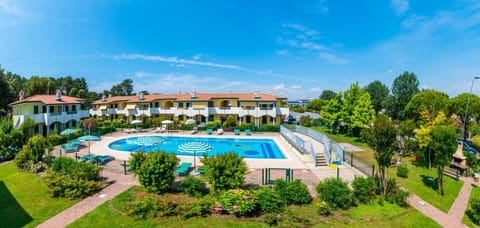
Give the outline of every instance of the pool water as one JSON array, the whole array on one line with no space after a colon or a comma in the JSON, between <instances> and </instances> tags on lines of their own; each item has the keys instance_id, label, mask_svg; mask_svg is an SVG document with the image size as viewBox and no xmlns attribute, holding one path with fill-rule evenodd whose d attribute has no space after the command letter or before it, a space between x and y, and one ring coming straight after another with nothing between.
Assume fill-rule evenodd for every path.
<instances>
[{"instance_id":1,"label":"pool water","mask_svg":"<svg viewBox=\"0 0 480 228\"><path fill-rule=\"evenodd\" d=\"M126 152L136 152L141 151L148 152L160 150L170 153L174 153L178 155L193 156L193 152L182 152L177 148L182 144L190 142L199 142L207 144L211 146L211 149L205 152L195 152L196 156L201 156L205 153L209 156L213 156L227 152L235 152L240 156L246 158L269 159L284 159L284 156L272 139L255 139L233 138L211 138L195 137L161 136L140 136L138 137L131 137L117 140L109 144L109 148L115 150ZM144 144L141 142L149 142L148 144ZM152 142L156 142L153 146Z\"/></svg>"}]
</instances>

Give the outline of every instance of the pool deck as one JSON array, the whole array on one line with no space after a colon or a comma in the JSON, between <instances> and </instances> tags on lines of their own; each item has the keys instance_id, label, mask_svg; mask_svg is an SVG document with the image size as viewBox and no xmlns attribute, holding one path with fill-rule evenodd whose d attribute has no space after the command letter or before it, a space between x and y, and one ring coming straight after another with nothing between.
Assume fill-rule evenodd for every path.
<instances>
[{"instance_id":1,"label":"pool deck","mask_svg":"<svg viewBox=\"0 0 480 228\"><path fill-rule=\"evenodd\" d=\"M254 159L244 158L249 167L254 169L259 168L273 168L271 167L302 169L306 169L305 159L309 160L309 158L301 155L295 148L291 147L287 141L278 133L255 133L249 136L245 135L242 131L240 135L234 135L233 132L225 132L221 135L214 134L208 135L202 131L195 134L191 134L190 131L175 131L160 133L156 133L152 131L144 131L142 132L129 134L121 132L117 132L112 135L106 135L102 136L102 140L98 142L92 142L90 147L91 153L98 155L110 155L114 157L118 160L128 160L130 157L130 153L115 150L108 147L109 144L116 140L129 137L154 135L161 136L173 136L190 137L194 138L198 137L221 138L231 138L248 139L252 138L265 139L272 139L276 144L285 157L285 159ZM193 165L193 156L188 156L176 155L183 162L191 162ZM201 166L200 157L196 156L196 165ZM87 148L87 154L88 152L88 146Z\"/></svg>"}]
</instances>

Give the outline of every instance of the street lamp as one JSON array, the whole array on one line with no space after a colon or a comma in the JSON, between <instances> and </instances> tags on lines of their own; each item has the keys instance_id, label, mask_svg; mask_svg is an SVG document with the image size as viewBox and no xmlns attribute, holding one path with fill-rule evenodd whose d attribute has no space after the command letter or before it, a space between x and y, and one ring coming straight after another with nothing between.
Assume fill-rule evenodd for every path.
<instances>
[{"instance_id":1,"label":"street lamp","mask_svg":"<svg viewBox=\"0 0 480 228\"><path fill-rule=\"evenodd\" d=\"M474 82L476 79L480 79L480 76L475 76L472 81L470 89L469 94L467 101L465 113L463 123L463 127L462 132L463 140L466 141L466 137L467 131L466 133L467 127L467 121L468 109L470 101L470 98L471 96L474 83Z\"/></svg>"}]
</instances>

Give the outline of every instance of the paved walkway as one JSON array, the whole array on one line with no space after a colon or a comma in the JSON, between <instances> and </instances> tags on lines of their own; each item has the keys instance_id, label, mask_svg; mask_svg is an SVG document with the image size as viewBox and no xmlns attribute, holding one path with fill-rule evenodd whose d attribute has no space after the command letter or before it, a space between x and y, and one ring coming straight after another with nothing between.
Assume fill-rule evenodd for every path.
<instances>
[{"instance_id":1,"label":"paved walkway","mask_svg":"<svg viewBox=\"0 0 480 228\"><path fill-rule=\"evenodd\" d=\"M479 185L470 178L461 177L461 179L464 183L456 199L450 209L448 213L446 213L426 202L415 194L411 193L407 199L407 201L410 205L418 210L425 215L431 218L444 227L450 227L454 228L463 227L468 227L461 222L463 218L468 205L468 202L472 188L472 185Z\"/></svg>"},{"instance_id":2,"label":"paved walkway","mask_svg":"<svg viewBox=\"0 0 480 228\"><path fill-rule=\"evenodd\" d=\"M48 228L65 227L76 220L97 207L108 200L112 199L119 194L123 192L129 188L133 185L138 185L138 181L133 178L131 174L126 176L117 172L108 171L108 170L102 171L102 176L107 177L107 181L110 180L115 180L115 183L112 184L96 194L85 199L76 204L46 221L38 226L36 227L43 228Z\"/></svg>"}]
</instances>

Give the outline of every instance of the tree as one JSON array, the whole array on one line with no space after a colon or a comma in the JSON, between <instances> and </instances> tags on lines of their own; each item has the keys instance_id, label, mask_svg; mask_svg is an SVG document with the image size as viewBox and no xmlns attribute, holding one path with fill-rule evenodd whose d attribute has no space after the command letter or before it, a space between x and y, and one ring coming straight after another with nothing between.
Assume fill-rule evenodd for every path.
<instances>
[{"instance_id":1,"label":"tree","mask_svg":"<svg viewBox=\"0 0 480 228\"><path fill-rule=\"evenodd\" d=\"M201 161L203 165L203 169L205 170L205 177L211 185L212 191L215 193L219 191L237 188L241 186L248 169L246 164L242 157L239 157L236 153L232 152L228 152L221 155L213 156L210 157L205 154Z\"/></svg>"},{"instance_id":2,"label":"tree","mask_svg":"<svg viewBox=\"0 0 480 228\"><path fill-rule=\"evenodd\" d=\"M113 96L125 96L132 95L133 89L133 81L130 79L125 79L120 83L116 85L112 86L111 90L110 91Z\"/></svg>"},{"instance_id":3,"label":"tree","mask_svg":"<svg viewBox=\"0 0 480 228\"><path fill-rule=\"evenodd\" d=\"M392 87L392 96L389 96L385 101L384 105L386 109L388 114L394 119L405 119L404 111L405 107L412 97L419 92L419 82L415 74L407 71L397 77L394 81Z\"/></svg>"},{"instance_id":4,"label":"tree","mask_svg":"<svg viewBox=\"0 0 480 228\"><path fill-rule=\"evenodd\" d=\"M236 125L235 117L232 115L228 115L226 119L223 124L223 127L227 128L230 127L235 127Z\"/></svg>"},{"instance_id":5,"label":"tree","mask_svg":"<svg viewBox=\"0 0 480 228\"><path fill-rule=\"evenodd\" d=\"M343 112L343 105L342 94L341 92L336 95L334 99L329 100L327 104L323 106L321 111L321 115L323 119L327 124L331 126L332 130L338 128L341 122L343 122L345 114Z\"/></svg>"},{"instance_id":6,"label":"tree","mask_svg":"<svg viewBox=\"0 0 480 228\"><path fill-rule=\"evenodd\" d=\"M41 135L37 135L32 137L28 140L27 144L23 146L22 151L25 150L27 155L29 153L29 157L33 162L35 164L41 161L42 161L43 157L45 154L48 147L48 143L46 139L42 136Z\"/></svg>"},{"instance_id":7,"label":"tree","mask_svg":"<svg viewBox=\"0 0 480 228\"><path fill-rule=\"evenodd\" d=\"M97 127L97 123L95 119L93 118L87 118L82 121L82 126L86 129L90 130L91 131L96 129Z\"/></svg>"},{"instance_id":8,"label":"tree","mask_svg":"<svg viewBox=\"0 0 480 228\"><path fill-rule=\"evenodd\" d=\"M457 96L452 98L449 100L446 108L448 111L449 116L456 116L456 123L458 127L463 127L463 124L466 112L466 106L469 99L470 99L469 103L467 120L466 125L467 129L465 129L465 135L468 136L469 134L468 129L472 126L476 126L476 121L472 120L480 120L480 97L474 94L462 93Z\"/></svg>"},{"instance_id":9,"label":"tree","mask_svg":"<svg viewBox=\"0 0 480 228\"><path fill-rule=\"evenodd\" d=\"M34 134L34 130L36 125L34 120L29 118L24 120L19 129L23 132L24 138L24 142L27 142L29 138L31 138Z\"/></svg>"},{"instance_id":10,"label":"tree","mask_svg":"<svg viewBox=\"0 0 480 228\"><path fill-rule=\"evenodd\" d=\"M431 147L435 154L435 163L437 166L437 171L438 177L437 181L438 185L438 192L440 195L444 195L443 182L443 175L444 167L448 166L452 158L452 154L455 152L457 141L456 129L452 126L435 126L431 132Z\"/></svg>"},{"instance_id":11,"label":"tree","mask_svg":"<svg viewBox=\"0 0 480 228\"><path fill-rule=\"evenodd\" d=\"M178 161L175 154L171 154L160 151L155 152L147 154L145 158L141 163L140 168L136 170L136 174L138 175L141 185L145 187L148 192L155 193L162 193L169 189L175 178L174 175L174 171L178 165Z\"/></svg>"},{"instance_id":12,"label":"tree","mask_svg":"<svg viewBox=\"0 0 480 228\"><path fill-rule=\"evenodd\" d=\"M365 91L369 93L370 94L371 102L375 111L376 115L377 114L383 109L383 103L386 97L388 97L389 93L390 92L388 87L380 81L379 80L375 80L369 84L365 87Z\"/></svg>"},{"instance_id":13,"label":"tree","mask_svg":"<svg viewBox=\"0 0 480 228\"><path fill-rule=\"evenodd\" d=\"M382 189L382 193L384 196L387 192L387 175L386 168L390 167L392 156L394 155L396 143L396 131L395 127L388 117L383 115L379 115L375 121L372 127L364 130L364 135L365 139L369 145L373 148L374 152L374 157L377 163L378 168L376 174L379 178Z\"/></svg>"},{"instance_id":14,"label":"tree","mask_svg":"<svg viewBox=\"0 0 480 228\"><path fill-rule=\"evenodd\" d=\"M311 111L318 113L320 112L322 108L327 102L326 100L318 99L313 99L307 104L307 108L310 112Z\"/></svg>"},{"instance_id":15,"label":"tree","mask_svg":"<svg viewBox=\"0 0 480 228\"><path fill-rule=\"evenodd\" d=\"M324 90L320 96L319 98L322 100L329 100L333 99L338 94L331 90Z\"/></svg>"},{"instance_id":16,"label":"tree","mask_svg":"<svg viewBox=\"0 0 480 228\"><path fill-rule=\"evenodd\" d=\"M425 110L421 112L421 116L422 120L426 123L424 125L420 126L420 128L415 130L415 137L417 141L419 148L423 150L424 154L427 154L428 160L428 164L429 170L432 166L432 160L431 156L432 154L432 150L430 146L431 140L431 132L434 126L445 124L447 120L445 115L443 112L439 112L437 116L434 119L427 110Z\"/></svg>"},{"instance_id":17,"label":"tree","mask_svg":"<svg viewBox=\"0 0 480 228\"><path fill-rule=\"evenodd\" d=\"M359 87L358 82L351 84L350 88L343 93L344 100L343 103L343 112L345 116L343 118L347 124L349 129L354 136L358 134L361 131L356 131L365 127L363 126L370 124L373 119L374 115L374 111L371 103L370 96L364 89Z\"/></svg>"},{"instance_id":18,"label":"tree","mask_svg":"<svg viewBox=\"0 0 480 228\"><path fill-rule=\"evenodd\" d=\"M418 93L413 96L406 106L404 111L407 117L416 120L420 119L420 112L423 110L428 110L431 115L435 116L441 111L445 112L449 99L447 94L434 90L425 90Z\"/></svg>"}]
</instances>

